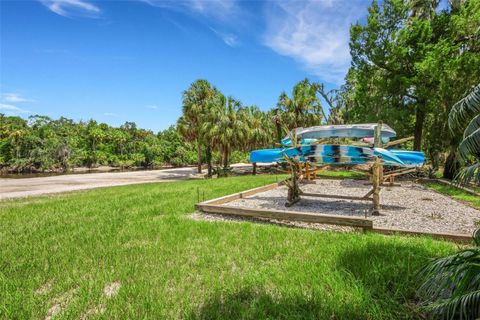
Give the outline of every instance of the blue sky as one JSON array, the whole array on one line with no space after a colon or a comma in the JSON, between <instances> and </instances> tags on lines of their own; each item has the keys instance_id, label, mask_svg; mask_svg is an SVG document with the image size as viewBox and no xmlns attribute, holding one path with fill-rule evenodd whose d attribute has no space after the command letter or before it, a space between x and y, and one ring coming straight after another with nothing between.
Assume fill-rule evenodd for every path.
<instances>
[{"instance_id":1,"label":"blue sky","mask_svg":"<svg viewBox=\"0 0 480 320\"><path fill-rule=\"evenodd\" d=\"M200 0L177 1L167 0L100 1L80 0L7 1L0 0L0 113L27 117L32 114L47 115L54 118L63 116L77 120L95 119L113 125L119 125L126 121L135 121L138 126L158 131L175 123L181 112L181 94L195 80L201 78L208 80L225 94L233 96L247 105L256 105L265 110L274 107L282 90L289 92L294 84L305 77L326 83L329 88L340 86L349 64L348 33L350 24L366 16L369 0L268 1Z\"/></svg>"}]
</instances>

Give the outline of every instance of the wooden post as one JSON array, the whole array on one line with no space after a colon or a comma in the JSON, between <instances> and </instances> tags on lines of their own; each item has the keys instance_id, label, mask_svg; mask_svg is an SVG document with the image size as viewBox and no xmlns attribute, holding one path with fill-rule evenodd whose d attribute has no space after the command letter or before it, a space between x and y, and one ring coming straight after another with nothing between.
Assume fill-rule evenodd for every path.
<instances>
[{"instance_id":1,"label":"wooden post","mask_svg":"<svg viewBox=\"0 0 480 320\"><path fill-rule=\"evenodd\" d=\"M252 171L252 175L256 175L257 171L257 163L255 162L252 163L253 168Z\"/></svg>"},{"instance_id":2,"label":"wooden post","mask_svg":"<svg viewBox=\"0 0 480 320\"><path fill-rule=\"evenodd\" d=\"M299 186L299 180L302 176L302 165L297 159L289 158L285 156L284 157L290 165L290 169L291 177L285 181L286 186L287 184L288 190L287 201L285 205L287 207L291 206L300 200L300 194L301 192Z\"/></svg>"},{"instance_id":3,"label":"wooden post","mask_svg":"<svg viewBox=\"0 0 480 320\"><path fill-rule=\"evenodd\" d=\"M381 133L383 122L381 121L379 121L377 125L377 126L374 127L374 147L377 148L382 148Z\"/></svg>"},{"instance_id":4,"label":"wooden post","mask_svg":"<svg viewBox=\"0 0 480 320\"><path fill-rule=\"evenodd\" d=\"M380 175L382 167L380 159L378 156L372 166L372 188L373 194L372 192L373 208L373 215L380 215L380 185L382 180L380 179Z\"/></svg>"},{"instance_id":5,"label":"wooden post","mask_svg":"<svg viewBox=\"0 0 480 320\"><path fill-rule=\"evenodd\" d=\"M310 177L310 165L308 161L305 164L306 178L307 180L311 180Z\"/></svg>"},{"instance_id":6,"label":"wooden post","mask_svg":"<svg viewBox=\"0 0 480 320\"><path fill-rule=\"evenodd\" d=\"M372 180L373 192L372 196L373 200L373 215L380 215L380 187L383 181L383 165L381 161L380 157L376 157L374 164L372 166ZM374 129L374 148L381 148L382 146L381 133L383 122L379 121L377 125Z\"/></svg>"}]
</instances>

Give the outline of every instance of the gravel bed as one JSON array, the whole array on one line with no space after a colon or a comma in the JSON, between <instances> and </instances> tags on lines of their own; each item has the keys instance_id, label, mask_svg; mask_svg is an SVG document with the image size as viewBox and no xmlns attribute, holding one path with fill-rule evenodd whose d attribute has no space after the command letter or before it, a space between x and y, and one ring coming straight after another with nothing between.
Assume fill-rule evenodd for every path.
<instances>
[{"instance_id":1,"label":"gravel bed","mask_svg":"<svg viewBox=\"0 0 480 320\"><path fill-rule=\"evenodd\" d=\"M373 220L374 227L383 227L422 232L457 233L470 234L474 231L476 222L480 221L480 211L446 196L429 189L417 183L407 181L396 187L383 187L381 191L381 216L372 216L372 201L358 201L305 197L293 206L289 208L284 207L288 190L284 186L225 204L226 206L311 212L321 214L367 217ZM344 180L322 179L313 184L306 184L301 186L302 191L329 194L337 194L355 196L362 196L370 190L371 186L365 185L365 180ZM316 229L348 231L353 228L304 223L288 222L288 226L311 227Z\"/></svg>"}]
</instances>

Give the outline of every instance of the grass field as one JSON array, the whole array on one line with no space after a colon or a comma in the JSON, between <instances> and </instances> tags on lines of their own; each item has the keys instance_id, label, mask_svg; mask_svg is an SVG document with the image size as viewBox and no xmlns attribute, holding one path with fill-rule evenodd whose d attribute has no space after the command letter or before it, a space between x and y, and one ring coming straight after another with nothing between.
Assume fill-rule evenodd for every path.
<instances>
[{"instance_id":1,"label":"grass field","mask_svg":"<svg viewBox=\"0 0 480 320\"><path fill-rule=\"evenodd\" d=\"M245 222L237 223L194 221L186 215L193 211L198 194L211 198L277 181L276 176L245 177L112 187L61 195L0 202L0 319L44 319L53 314L54 318L157 319L267 319L405 319L418 317L414 305L415 272L428 258L449 253L455 249L455 245L426 238L387 237L375 234L353 234L329 233Z\"/></svg>"}]
</instances>

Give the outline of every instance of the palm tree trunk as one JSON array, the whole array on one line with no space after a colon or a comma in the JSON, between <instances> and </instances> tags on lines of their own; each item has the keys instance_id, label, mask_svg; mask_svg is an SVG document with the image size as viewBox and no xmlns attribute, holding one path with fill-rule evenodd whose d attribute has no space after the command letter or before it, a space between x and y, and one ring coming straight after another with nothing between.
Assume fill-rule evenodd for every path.
<instances>
[{"instance_id":1,"label":"palm tree trunk","mask_svg":"<svg viewBox=\"0 0 480 320\"><path fill-rule=\"evenodd\" d=\"M225 148L224 150L223 163L224 169L227 169L228 167L228 156L229 152L228 148Z\"/></svg>"},{"instance_id":2,"label":"palm tree trunk","mask_svg":"<svg viewBox=\"0 0 480 320\"><path fill-rule=\"evenodd\" d=\"M208 168L208 172L207 176L210 177L212 177L212 149L210 145L206 147L206 159Z\"/></svg>"},{"instance_id":3,"label":"palm tree trunk","mask_svg":"<svg viewBox=\"0 0 480 320\"><path fill-rule=\"evenodd\" d=\"M197 172L200 173L202 172L202 167L201 169L202 163L202 154L201 145L198 141L197 143Z\"/></svg>"}]
</instances>

